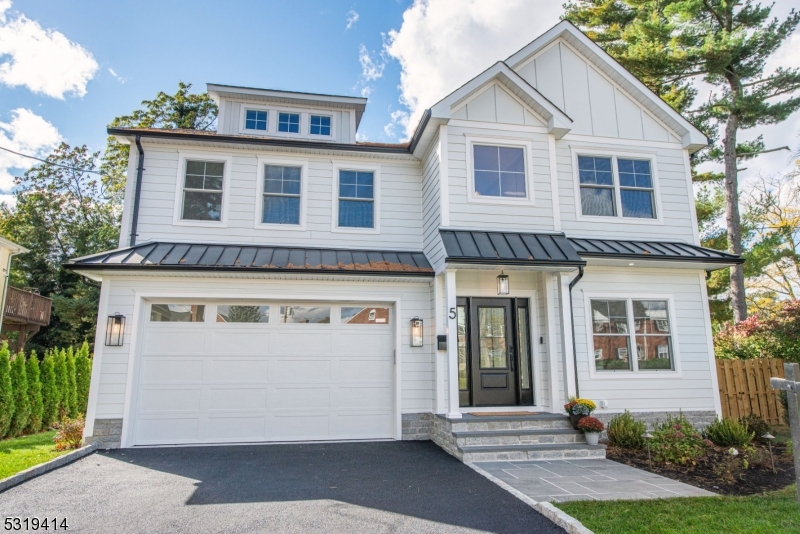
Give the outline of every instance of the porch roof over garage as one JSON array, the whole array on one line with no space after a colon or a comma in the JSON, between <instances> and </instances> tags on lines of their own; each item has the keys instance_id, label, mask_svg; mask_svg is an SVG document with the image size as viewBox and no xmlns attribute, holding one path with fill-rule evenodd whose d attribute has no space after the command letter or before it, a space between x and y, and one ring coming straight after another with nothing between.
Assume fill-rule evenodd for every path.
<instances>
[{"instance_id":1,"label":"porch roof over garage","mask_svg":"<svg viewBox=\"0 0 800 534\"><path fill-rule=\"evenodd\" d=\"M65 266L70 269L131 270L237 271L244 272L351 273L375 275L434 276L434 270L422 252L334 249L249 245L228 245L152 242L127 248L114 250L70 260Z\"/></svg>"}]
</instances>

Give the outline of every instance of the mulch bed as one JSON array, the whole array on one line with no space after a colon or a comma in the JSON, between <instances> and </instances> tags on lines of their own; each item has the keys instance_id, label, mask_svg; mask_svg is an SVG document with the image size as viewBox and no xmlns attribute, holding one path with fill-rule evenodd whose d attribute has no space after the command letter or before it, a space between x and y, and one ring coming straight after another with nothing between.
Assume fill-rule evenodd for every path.
<instances>
[{"instance_id":1,"label":"mulch bed","mask_svg":"<svg viewBox=\"0 0 800 534\"><path fill-rule=\"evenodd\" d=\"M752 462L747 469L742 468L741 455L738 462L730 454L727 448L716 447L708 448L705 455L697 459L694 465L657 464L654 461L652 471L657 474L717 493L725 495L749 495L781 489L795 482L793 458L787 451L787 447L782 444L773 444L773 450L776 472L772 473L767 446L755 445L760 461ZM648 458L646 450L633 450L609 446L606 452L607 458L637 468L648 470Z\"/></svg>"}]
</instances>

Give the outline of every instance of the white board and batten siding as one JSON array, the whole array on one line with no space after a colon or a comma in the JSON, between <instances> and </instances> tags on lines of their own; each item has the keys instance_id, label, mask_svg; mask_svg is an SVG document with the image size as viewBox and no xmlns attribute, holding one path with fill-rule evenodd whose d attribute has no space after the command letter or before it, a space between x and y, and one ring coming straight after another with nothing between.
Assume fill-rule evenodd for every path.
<instances>
[{"instance_id":1,"label":"white board and batten siding","mask_svg":"<svg viewBox=\"0 0 800 534\"><path fill-rule=\"evenodd\" d=\"M141 444L312 439L398 438L400 413L433 412L434 387L433 336L426 336L423 348L410 347L410 318L417 316L432 325L430 279L405 282L354 281L331 281L329 277L265 279L115 276L104 279L107 306L99 311L101 317L119 312L127 317L125 344L120 347L105 347L98 341L100 370L93 417L99 419L125 418L124 445ZM206 304L206 315L213 314L215 304L258 303L270 306L270 324L220 324L208 316L204 324L149 322L149 302L170 300ZM339 307L350 305L386 305L392 309L390 327L339 325ZM313 303L332 307L331 325L278 324L279 306ZM247 371L254 381L235 395L219 396L236 382L235 370ZM372 374L365 372L362 376L345 373L348 361L370 360ZM245 401L262 409L238 410L234 403L241 395L251 395ZM303 414L317 417L317 423L307 418L291 422L283 413ZM376 396L375 402L361 402L351 396L359 392ZM394 348L398 346L399 388L394 361ZM227 366L228 379L219 371L234 360L247 365ZM184 362L185 373L178 371L175 362ZM355 424L361 411L361 432ZM282 376L294 369L298 376ZM170 435L170 418L176 427ZM308 423L308 429L292 427ZM304 390L311 398L303 402Z\"/></svg>"},{"instance_id":2,"label":"white board and batten siding","mask_svg":"<svg viewBox=\"0 0 800 534\"><path fill-rule=\"evenodd\" d=\"M705 282L702 271L595 267L586 267L585 277L573 288L573 304L576 344L578 351L577 371L581 396L608 403L607 410L613 412L624 410L650 412L689 410L715 410L715 399L713 355L708 353L710 336L707 303L703 297L702 286ZM624 371L590 372L595 360L588 355L594 355L587 314L587 303L590 298L665 298L674 308L671 313L674 351L677 371L659 371L639 375Z\"/></svg>"},{"instance_id":3,"label":"white board and batten siding","mask_svg":"<svg viewBox=\"0 0 800 534\"><path fill-rule=\"evenodd\" d=\"M384 159L364 157L336 157L273 151L226 150L203 148L168 146L164 144L143 143L145 152L145 170L143 175L137 241L170 241L244 244L255 243L268 243L272 245L379 249L422 251L422 211L420 163L409 156L402 159ZM225 190L230 197L223 201L227 210L227 224L174 224L175 205L181 202L179 189L183 179L180 154L184 149L191 157L201 159L205 153L210 158L228 157L231 167L227 175L230 182ZM289 225L270 228L257 225L261 203L263 172L259 164L259 156L262 163L305 165L305 197L300 200L305 212L305 229L297 229ZM379 230L339 232L332 228L333 208L338 189L338 177L334 171L337 166L346 169L350 164L355 168L374 169L379 184L376 188L375 213ZM122 245L127 245L127 232L123 232Z\"/></svg>"}]
</instances>

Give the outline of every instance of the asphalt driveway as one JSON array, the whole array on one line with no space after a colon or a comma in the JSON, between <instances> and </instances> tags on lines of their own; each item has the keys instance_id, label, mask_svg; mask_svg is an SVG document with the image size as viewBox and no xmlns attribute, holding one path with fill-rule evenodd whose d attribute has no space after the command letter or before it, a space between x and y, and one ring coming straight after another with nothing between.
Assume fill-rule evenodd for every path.
<instances>
[{"instance_id":1,"label":"asphalt driveway","mask_svg":"<svg viewBox=\"0 0 800 534\"><path fill-rule=\"evenodd\" d=\"M132 449L99 452L0 494L0 517L67 517L70 532L192 532L300 532L394 533L421 532L564 533L536 511L429 442L382 442L378 443L350 443Z\"/></svg>"}]
</instances>

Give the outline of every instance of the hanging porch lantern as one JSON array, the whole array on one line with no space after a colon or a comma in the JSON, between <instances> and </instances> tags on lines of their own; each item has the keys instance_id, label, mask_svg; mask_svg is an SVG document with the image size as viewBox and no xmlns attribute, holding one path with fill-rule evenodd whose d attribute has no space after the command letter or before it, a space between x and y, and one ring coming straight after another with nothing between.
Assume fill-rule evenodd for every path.
<instances>
[{"instance_id":1,"label":"hanging porch lantern","mask_svg":"<svg viewBox=\"0 0 800 534\"><path fill-rule=\"evenodd\" d=\"M502 270L500 275L497 276L497 295L509 295L509 278L507 274L506 276Z\"/></svg>"},{"instance_id":2,"label":"hanging porch lantern","mask_svg":"<svg viewBox=\"0 0 800 534\"><path fill-rule=\"evenodd\" d=\"M119 313L115 313L114 315L108 317L107 324L105 344L107 346L122 346L124 334L125 316Z\"/></svg>"},{"instance_id":3,"label":"hanging porch lantern","mask_svg":"<svg viewBox=\"0 0 800 534\"><path fill-rule=\"evenodd\" d=\"M411 347L423 347L423 320L416 316L411 320Z\"/></svg>"}]
</instances>

